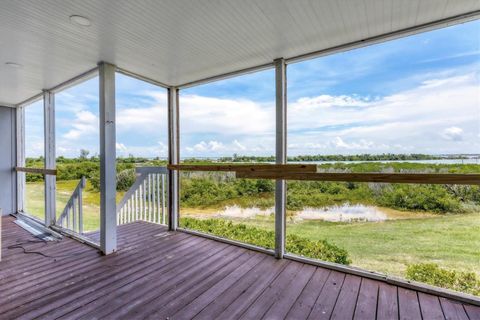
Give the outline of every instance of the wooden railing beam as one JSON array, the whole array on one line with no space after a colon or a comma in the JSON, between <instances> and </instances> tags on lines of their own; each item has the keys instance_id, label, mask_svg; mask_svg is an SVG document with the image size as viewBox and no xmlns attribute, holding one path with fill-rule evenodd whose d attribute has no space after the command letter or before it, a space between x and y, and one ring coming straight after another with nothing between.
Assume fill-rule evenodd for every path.
<instances>
[{"instance_id":1,"label":"wooden railing beam","mask_svg":"<svg viewBox=\"0 0 480 320\"><path fill-rule=\"evenodd\" d=\"M293 180L316 181L358 182L391 183L424 184L450 184L473 185L480 185L480 174L448 174L400 173L317 173L295 172L284 172L280 171L274 172L253 172L239 171L235 174L237 178L256 179L278 179Z\"/></svg>"},{"instance_id":2,"label":"wooden railing beam","mask_svg":"<svg viewBox=\"0 0 480 320\"><path fill-rule=\"evenodd\" d=\"M55 169L36 168L34 168L20 167L16 166L18 167L15 167L15 171L20 172L31 173L47 175L57 175L57 170Z\"/></svg>"}]
</instances>

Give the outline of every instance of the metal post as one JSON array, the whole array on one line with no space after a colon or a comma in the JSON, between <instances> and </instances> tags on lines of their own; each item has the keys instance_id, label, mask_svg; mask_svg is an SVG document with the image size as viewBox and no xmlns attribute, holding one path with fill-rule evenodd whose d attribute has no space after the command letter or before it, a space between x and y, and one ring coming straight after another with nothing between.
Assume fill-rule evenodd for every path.
<instances>
[{"instance_id":1,"label":"metal post","mask_svg":"<svg viewBox=\"0 0 480 320\"><path fill-rule=\"evenodd\" d=\"M22 106L18 106L16 110L16 165L19 167L25 167L25 108ZM16 197L16 204L17 212L24 212L25 198L25 188L26 172L17 172L16 176L17 188Z\"/></svg>"},{"instance_id":2,"label":"metal post","mask_svg":"<svg viewBox=\"0 0 480 320\"><path fill-rule=\"evenodd\" d=\"M45 169L55 169L56 165L55 144L55 96L53 92L48 91L44 91L43 95L44 109L44 145L45 161L44 165ZM45 225L48 226L55 224L56 216L56 175L45 175Z\"/></svg>"},{"instance_id":3,"label":"metal post","mask_svg":"<svg viewBox=\"0 0 480 320\"><path fill-rule=\"evenodd\" d=\"M286 66L284 58L274 60L275 68L276 109L276 164L286 164L287 157L286 156L286 117L287 113L286 104ZM285 252L286 216L286 185L285 180L276 179L275 196L275 254L276 258L282 258Z\"/></svg>"},{"instance_id":4,"label":"metal post","mask_svg":"<svg viewBox=\"0 0 480 320\"><path fill-rule=\"evenodd\" d=\"M172 87L168 89L168 122L169 132L168 136L169 148L168 160L169 164L179 164L179 105L178 107L179 92L178 88ZM169 230L175 231L178 225L179 205L179 172L176 170L169 170L168 179L168 208L169 218L168 222Z\"/></svg>"},{"instance_id":5,"label":"metal post","mask_svg":"<svg viewBox=\"0 0 480 320\"><path fill-rule=\"evenodd\" d=\"M117 248L116 229L117 225L116 208L116 142L115 119L115 66L107 63L99 63L99 89L100 121L100 213L101 217L100 248L104 254L109 254L115 252Z\"/></svg>"}]
</instances>

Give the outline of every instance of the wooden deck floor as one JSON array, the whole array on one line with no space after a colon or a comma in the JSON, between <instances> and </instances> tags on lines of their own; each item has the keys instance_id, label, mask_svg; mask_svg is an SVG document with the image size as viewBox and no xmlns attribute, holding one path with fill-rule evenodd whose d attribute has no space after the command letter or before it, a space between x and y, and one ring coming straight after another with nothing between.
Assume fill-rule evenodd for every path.
<instances>
[{"instance_id":1,"label":"wooden deck floor","mask_svg":"<svg viewBox=\"0 0 480 320\"><path fill-rule=\"evenodd\" d=\"M167 319L356 319L480 319L480 307L473 306L359 277L287 260L277 260L268 255L183 233L170 233L162 226L139 222L119 227L119 253L102 257L96 250L67 238L57 243L27 243L34 239L25 231L14 224L12 218L3 218L3 260L0 264L0 319ZM43 254L24 253L23 249L10 247L19 243L26 243L23 247L28 251L37 251Z\"/></svg>"}]
</instances>

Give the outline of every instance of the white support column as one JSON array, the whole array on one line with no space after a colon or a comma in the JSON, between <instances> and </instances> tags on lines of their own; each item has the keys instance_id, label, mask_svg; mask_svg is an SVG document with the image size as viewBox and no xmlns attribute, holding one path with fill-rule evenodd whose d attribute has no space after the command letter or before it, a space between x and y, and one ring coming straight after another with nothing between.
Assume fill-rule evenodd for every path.
<instances>
[{"instance_id":1,"label":"white support column","mask_svg":"<svg viewBox=\"0 0 480 320\"><path fill-rule=\"evenodd\" d=\"M55 169L56 165L55 146L55 96L53 92L48 91L44 91L43 97L44 105L44 135L45 169ZM56 175L45 175L45 225L48 226L55 224L56 216Z\"/></svg>"},{"instance_id":2,"label":"white support column","mask_svg":"<svg viewBox=\"0 0 480 320\"><path fill-rule=\"evenodd\" d=\"M276 164L286 164L287 159L286 152L286 143L287 137L286 132L287 128L286 123L287 107L286 98L286 66L284 58L274 60L275 66L275 78L276 100ZM275 193L275 256L282 259L285 252L286 224L286 185L285 180L276 180Z\"/></svg>"},{"instance_id":3,"label":"white support column","mask_svg":"<svg viewBox=\"0 0 480 320\"><path fill-rule=\"evenodd\" d=\"M16 110L16 163L17 167L25 167L25 110L23 106L18 106ZM16 204L17 212L24 212L25 198L25 184L26 174L23 172L17 172L16 177L17 188L16 197Z\"/></svg>"},{"instance_id":4,"label":"white support column","mask_svg":"<svg viewBox=\"0 0 480 320\"><path fill-rule=\"evenodd\" d=\"M169 149L168 160L169 164L179 164L180 159L179 150L179 92L178 88L172 87L168 89L168 119L169 135L168 133ZM179 207L179 172L176 170L169 170L168 179L168 210L169 218L168 222L169 230L175 231L178 227Z\"/></svg>"},{"instance_id":5,"label":"white support column","mask_svg":"<svg viewBox=\"0 0 480 320\"><path fill-rule=\"evenodd\" d=\"M117 242L116 231L117 227L116 210L116 141L115 118L115 66L107 63L99 63L99 85L100 125L100 213L101 217L100 234L100 248L104 254L109 254L115 252L117 248Z\"/></svg>"}]
</instances>

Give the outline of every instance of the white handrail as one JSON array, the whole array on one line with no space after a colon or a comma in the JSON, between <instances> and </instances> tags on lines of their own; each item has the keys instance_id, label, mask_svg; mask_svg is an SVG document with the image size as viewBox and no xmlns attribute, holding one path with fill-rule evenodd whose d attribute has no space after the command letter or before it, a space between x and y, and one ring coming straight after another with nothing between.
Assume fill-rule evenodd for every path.
<instances>
[{"instance_id":1,"label":"white handrail","mask_svg":"<svg viewBox=\"0 0 480 320\"><path fill-rule=\"evenodd\" d=\"M83 233L83 209L82 192L86 185L86 181L85 177L82 177L76 187L65 207L58 219L56 223L59 226L63 228L69 229L80 234Z\"/></svg>"},{"instance_id":2,"label":"white handrail","mask_svg":"<svg viewBox=\"0 0 480 320\"><path fill-rule=\"evenodd\" d=\"M125 194L117 206L117 225L129 223L140 220L160 224L166 224L166 201L165 192L166 194L165 183L168 172L167 167L138 167L136 170L137 177L134 183Z\"/></svg>"}]
</instances>

